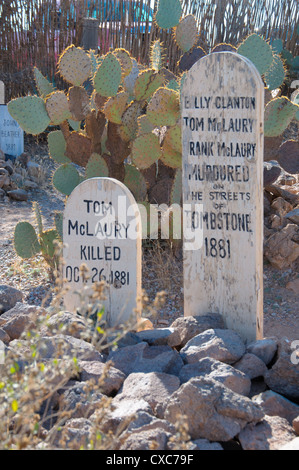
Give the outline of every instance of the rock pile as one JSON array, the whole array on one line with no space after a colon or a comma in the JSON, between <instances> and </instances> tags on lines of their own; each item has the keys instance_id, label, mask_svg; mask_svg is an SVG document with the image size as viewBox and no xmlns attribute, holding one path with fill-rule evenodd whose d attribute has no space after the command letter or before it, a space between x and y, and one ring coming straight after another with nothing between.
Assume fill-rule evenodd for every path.
<instances>
[{"instance_id":1,"label":"rock pile","mask_svg":"<svg viewBox=\"0 0 299 470\"><path fill-rule=\"evenodd\" d=\"M43 171L39 165L31 160L29 154L25 153L22 154L13 161L9 159L6 159L5 155L0 149L0 200L7 198L17 201L27 201L28 199L30 190L38 189Z\"/></svg>"},{"instance_id":2,"label":"rock pile","mask_svg":"<svg viewBox=\"0 0 299 470\"><path fill-rule=\"evenodd\" d=\"M264 247L264 254L266 258L275 268L282 269L292 268L294 264L299 258L299 181L297 176L286 173L276 161L264 163L264 179L265 183L264 202L264 234L265 238Z\"/></svg>"},{"instance_id":3,"label":"rock pile","mask_svg":"<svg viewBox=\"0 0 299 470\"><path fill-rule=\"evenodd\" d=\"M72 411L59 432L63 437L64 447L76 448L85 447L91 438L91 430L100 417L100 429L102 433L111 433L117 437L115 450L144 450L153 448L163 450L173 449L180 425L186 425L189 436L188 446L192 450L221 450L229 447L247 450L259 450L298 449L299 417L299 361L288 339L266 338L247 345L234 331L226 329L222 317L216 314L196 317L177 318L170 327L127 332L115 346L100 350L84 339L86 325L84 317L66 312L54 313L22 302L15 296L11 304L7 301L0 317L0 340L6 345L6 351L11 351L17 355L29 346L21 332L33 328L36 316L50 317L40 330L41 337L36 353L44 364L58 357L61 347L77 358L80 373L56 393L47 411ZM50 421L44 424L44 435L51 431L53 425ZM102 403L109 396L112 403L103 411ZM7 290L12 288L1 286L6 299L12 299ZM91 391L88 385L91 379L97 384ZM61 445L58 440L54 444L58 449Z\"/></svg>"}]
</instances>

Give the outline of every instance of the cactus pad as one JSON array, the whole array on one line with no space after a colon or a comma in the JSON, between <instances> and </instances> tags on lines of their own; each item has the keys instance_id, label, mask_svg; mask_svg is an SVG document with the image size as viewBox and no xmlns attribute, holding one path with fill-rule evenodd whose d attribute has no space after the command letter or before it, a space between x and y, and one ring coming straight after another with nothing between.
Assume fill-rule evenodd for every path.
<instances>
[{"instance_id":1,"label":"cactus pad","mask_svg":"<svg viewBox=\"0 0 299 470\"><path fill-rule=\"evenodd\" d=\"M236 52L237 50L237 48L236 47L231 45L232 44L224 43L220 43L215 46L214 47L211 52L213 53L218 52Z\"/></svg>"},{"instance_id":2,"label":"cactus pad","mask_svg":"<svg viewBox=\"0 0 299 470\"><path fill-rule=\"evenodd\" d=\"M119 92L115 97L111 97L105 104L103 110L105 114L107 120L108 120L117 124L121 124L122 122L122 116L127 106L128 101L129 97L129 94L125 92Z\"/></svg>"},{"instance_id":3,"label":"cactus pad","mask_svg":"<svg viewBox=\"0 0 299 470\"><path fill-rule=\"evenodd\" d=\"M154 94L147 108L147 117L151 123L157 126L170 126L175 125L180 116L180 111L179 94L173 90L166 88L160 87Z\"/></svg>"},{"instance_id":4,"label":"cactus pad","mask_svg":"<svg viewBox=\"0 0 299 470\"><path fill-rule=\"evenodd\" d=\"M135 165L140 169L144 169L148 168L157 160L161 157L161 150L159 141L159 137L152 133L137 137L134 141L132 147L131 157Z\"/></svg>"},{"instance_id":5,"label":"cactus pad","mask_svg":"<svg viewBox=\"0 0 299 470\"><path fill-rule=\"evenodd\" d=\"M155 21L158 26L163 29L169 29L175 27L179 22L181 17L182 11L182 6L180 0L159 0L158 9L155 16Z\"/></svg>"},{"instance_id":6,"label":"cactus pad","mask_svg":"<svg viewBox=\"0 0 299 470\"><path fill-rule=\"evenodd\" d=\"M131 72L133 67L133 62L131 57L127 50L126 50L122 48L118 48L113 51L113 53L119 61L121 66L122 74L122 79L123 79L128 76Z\"/></svg>"},{"instance_id":7,"label":"cactus pad","mask_svg":"<svg viewBox=\"0 0 299 470\"><path fill-rule=\"evenodd\" d=\"M181 141L182 137L180 121L180 119L175 125L170 127L167 129L166 138L167 139L170 146L175 150L180 153L181 153L182 149L182 145Z\"/></svg>"},{"instance_id":8,"label":"cactus pad","mask_svg":"<svg viewBox=\"0 0 299 470\"><path fill-rule=\"evenodd\" d=\"M64 164L58 168L55 172L53 176L53 184L56 189L63 194L69 196L73 190L81 181L80 176L78 172L75 167L71 164Z\"/></svg>"},{"instance_id":9,"label":"cactus pad","mask_svg":"<svg viewBox=\"0 0 299 470\"><path fill-rule=\"evenodd\" d=\"M65 154L66 150L66 142L63 133L59 129L48 134L48 148L50 156L57 162L61 164L66 163L70 163L70 161L66 156Z\"/></svg>"},{"instance_id":10,"label":"cactus pad","mask_svg":"<svg viewBox=\"0 0 299 470\"><path fill-rule=\"evenodd\" d=\"M71 117L71 113L70 113L68 100L66 94L62 91L56 91L47 96L46 103L46 109L49 116L53 125L58 125Z\"/></svg>"},{"instance_id":11,"label":"cactus pad","mask_svg":"<svg viewBox=\"0 0 299 470\"><path fill-rule=\"evenodd\" d=\"M73 45L71 45L63 51L59 59L58 64L58 70L63 79L75 86L79 86L83 84L91 76L92 70L92 61L90 56L82 48L78 48Z\"/></svg>"},{"instance_id":12,"label":"cactus pad","mask_svg":"<svg viewBox=\"0 0 299 470\"><path fill-rule=\"evenodd\" d=\"M183 72L187 71L200 59L206 55L205 51L202 48L198 46L198 47L192 49L191 51L184 53L180 60L178 64L180 71Z\"/></svg>"},{"instance_id":13,"label":"cactus pad","mask_svg":"<svg viewBox=\"0 0 299 470\"><path fill-rule=\"evenodd\" d=\"M299 107L293 103L286 97L280 97L270 101L265 108L265 113L264 132L266 137L273 137L281 135L290 123L294 117Z\"/></svg>"},{"instance_id":14,"label":"cactus pad","mask_svg":"<svg viewBox=\"0 0 299 470\"><path fill-rule=\"evenodd\" d=\"M138 136L145 134L150 133L155 129L155 127L149 120L146 114L139 116L137 120L138 126Z\"/></svg>"},{"instance_id":15,"label":"cactus pad","mask_svg":"<svg viewBox=\"0 0 299 470\"><path fill-rule=\"evenodd\" d=\"M182 155L181 153L176 151L169 143L168 139L164 139L162 150L161 161L166 165L172 168L180 168L182 165Z\"/></svg>"},{"instance_id":16,"label":"cactus pad","mask_svg":"<svg viewBox=\"0 0 299 470\"><path fill-rule=\"evenodd\" d=\"M54 241L58 239L59 235L55 229L51 229L44 232L40 235L40 240L41 250L44 257L46 261L50 264L55 254L56 248Z\"/></svg>"},{"instance_id":17,"label":"cactus pad","mask_svg":"<svg viewBox=\"0 0 299 470\"><path fill-rule=\"evenodd\" d=\"M53 84L49 82L46 77L44 77L37 67L33 68L34 77L37 89L38 89L39 96L43 98L52 93L54 90Z\"/></svg>"},{"instance_id":18,"label":"cactus pad","mask_svg":"<svg viewBox=\"0 0 299 470\"><path fill-rule=\"evenodd\" d=\"M275 53L280 54L282 52L283 48L283 43L281 39L277 38L278 39L274 39L271 45L272 48Z\"/></svg>"},{"instance_id":19,"label":"cactus pad","mask_svg":"<svg viewBox=\"0 0 299 470\"><path fill-rule=\"evenodd\" d=\"M171 191L170 203L173 204L181 204L182 196L182 169L178 169L176 172L174 179L173 184Z\"/></svg>"},{"instance_id":20,"label":"cactus pad","mask_svg":"<svg viewBox=\"0 0 299 470\"><path fill-rule=\"evenodd\" d=\"M109 97L114 96L117 94L121 81L122 77L122 72L121 65L119 61L113 53L108 53L103 59L94 76L94 87L97 92L101 95L105 97Z\"/></svg>"},{"instance_id":21,"label":"cactus pad","mask_svg":"<svg viewBox=\"0 0 299 470\"><path fill-rule=\"evenodd\" d=\"M280 55L274 54L273 59L272 65L270 67L266 72L264 76L265 81L269 90L274 90L279 87L284 83L286 76L284 65L282 61L279 56Z\"/></svg>"},{"instance_id":22,"label":"cactus pad","mask_svg":"<svg viewBox=\"0 0 299 470\"><path fill-rule=\"evenodd\" d=\"M22 129L28 134L37 135L45 131L50 123L50 119L46 110L44 101L41 97L33 96L27 96L14 99L8 103L8 111L12 118L16 120Z\"/></svg>"},{"instance_id":23,"label":"cactus pad","mask_svg":"<svg viewBox=\"0 0 299 470\"><path fill-rule=\"evenodd\" d=\"M42 217L39 205L38 204L35 200L32 205L33 210L35 218L35 219L38 229L39 236L43 231L43 228Z\"/></svg>"},{"instance_id":24,"label":"cactus pad","mask_svg":"<svg viewBox=\"0 0 299 470\"><path fill-rule=\"evenodd\" d=\"M294 140L288 140L281 145L278 150L278 156L277 160L281 167L287 172L291 174L299 174L299 142Z\"/></svg>"},{"instance_id":25,"label":"cactus pad","mask_svg":"<svg viewBox=\"0 0 299 470\"><path fill-rule=\"evenodd\" d=\"M134 101L130 103L124 112L122 116L122 124L119 129L120 134L123 140L128 141L132 140L136 137L138 128L138 119L141 115L143 106L142 102Z\"/></svg>"},{"instance_id":26,"label":"cactus pad","mask_svg":"<svg viewBox=\"0 0 299 470\"><path fill-rule=\"evenodd\" d=\"M193 15L187 15L180 21L174 32L175 38L177 44L184 53L187 52L196 44L198 35L198 29L196 20Z\"/></svg>"},{"instance_id":27,"label":"cactus pad","mask_svg":"<svg viewBox=\"0 0 299 470\"><path fill-rule=\"evenodd\" d=\"M138 64L135 58L132 59L132 65L133 63L132 69L129 75L124 78L123 83L125 91L126 91L131 95L135 94L134 93L134 89L135 83L140 72Z\"/></svg>"},{"instance_id":28,"label":"cactus pad","mask_svg":"<svg viewBox=\"0 0 299 470\"><path fill-rule=\"evenodd\" d=\"M109 172L107 164L105 160L99 154L95 153L93 153L90 158L86 166L85 178L88 179L88 178L99 177L107 177L109 176Z\"/></svg>"},{"instance_id":29,"label":"cactus pad","mask_svg":"<svg viewBox=\"0 0 299 470\"><path fill-rule=\"evenodd\" d=\"M125 174L124 183L130 190L134 196L137 202L144 201L146 197L147 191L147 187L145 179L141 172L134 166L130 164L125 164Z\"/></svg>"},{"instance_id":30,"label":"cactus pad","mask_svg":"<svg viewBox=\"0 0 299 470\"><path fill-rule=\"evenodd\" d=\"M103 132L105 128L106 122L105 114L101 112L97 112L93 109L90 114L86 117L85 124L85 130L92 143L92 152L101 153L102 147L101 145Z\"/></svg>"},{"instance_id":31,"label":"cactus pad","mask_svg":"<svg viewBox=\"0 0 299 470\"><path fill-rule=\"evenodd\" d=\"M39 253L41 249L38 239L37 235L33 226L28 222L20 222L15 226L14 237L14 247L18 255L19 256L24 259L27 259L32 257Z\"/></svg>"},{"instance_id":32,"label":"cactus pad","mask_svg":"<svg viewBox=\"0 0 299 470\"><path fill-rule=\"evenodd\" d=\"M80 166L85 167L92 153L92 142L90 138L83 134L78 132L73 131L75 132L71 132L66 142L66 156L74 163Z\"/></svg>"},{"instance_id":33,"label":"cactus pad","mask_svg":"<svg viewBox=\"0 0 299 470\"><path fill-rule=\"evenodd\" d=\"M154 92L164 84L164 77L158 73L153 69L148 69L141 72L136 80L134 89L134 93L137 101L144 100L148 100L152 96Z\"/></svg>"},{"instance_id":34,"label":"cactus pad","mask_svg":"<svg viewBox=\"0 0 299 470\"><path fill-rule=\"evenodd\" d=\"M90 111L90 106L89 97L86 91L83 87L78 86L74 86L69 89L68 94L68 98L69 108L71 116L74 121L80 121L84 120Z\"/></svg>"},{"instance_id":35,"label":"cactus pad","mask_svg":"<svg viewBox=\"0 0 299 470\"><path fill-rule=\"evenodd\" d=\"M240 55L244 56L250 60L254 64L261 75L263 75L270 67L272 63L273 59L273 52L270 46L263 38L256 34L251 34L241 43L237 49L237 51Z\"/></svg>"}]
</instances>

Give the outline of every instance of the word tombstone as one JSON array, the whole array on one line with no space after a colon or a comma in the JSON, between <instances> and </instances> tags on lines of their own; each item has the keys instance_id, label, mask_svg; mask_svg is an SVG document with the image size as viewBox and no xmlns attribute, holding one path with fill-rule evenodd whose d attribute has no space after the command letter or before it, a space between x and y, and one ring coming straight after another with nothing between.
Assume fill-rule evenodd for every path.
<instances>
[{"instance_id":1,"label":"word tombstone","mask_svg":"<svg viewBox=\"0 0 299 470\"><path fill-rule=\"evenodd\" d=\"M219 52L203 57L189 70L184 81L181 94L182 110L183 190L183 204L190 209L184 212L184 224L201 234L200 248L191 249L190 241L184 240L184 315L203 315L210 312L219 313L223 316L227 327L236 330L247 342L261 338L263 334L263 128L264 86L258 71L248 59L231 52Z\"/></svg>"},{"instance_id":2,"label":"word tombstone","mask_svg":"<svg viewBox=\"0 0 299 470\"><path fill-rule=\"evenodd\" d=\"M103 318L109 326L116 326L135 318L139 315L141 296L141 225L139 209L133 196L123 184L113 178L91 178L79 184L73 191L67 201L63 218L63 239L64 243L63 254L64 261L63 270L64 283L67 288L64 297L64 305L69 311L83 310L95 292L94 287L98 286L100 281L105 281L105 300L100 300L97 310L101 305L104 309Z\"/></svg>"}]
</instances>

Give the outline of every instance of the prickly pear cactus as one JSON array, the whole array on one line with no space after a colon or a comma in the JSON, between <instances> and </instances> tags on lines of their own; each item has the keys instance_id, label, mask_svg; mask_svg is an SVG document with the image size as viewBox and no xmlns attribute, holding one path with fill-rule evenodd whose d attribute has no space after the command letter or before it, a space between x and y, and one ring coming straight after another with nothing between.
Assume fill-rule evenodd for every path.
<instances>
[{"instance_id":1,"label":"prickly pear cactus","mask_svg":"<svg viewBox=\"0 0 299 470\"><path fill-rule=\"evenodd\" d=\"M40 253L52 270L57 269L59 261L56 248L56 242L61 242L62 239L57 229L43 230L42 216L38 204L34 202L33 207L37 228L37 234L33 225L28 222L20 222L16 225L14 233L14 245L16 253L23 259L28 259L33 257Z\"/></svg>"}]
</instances>

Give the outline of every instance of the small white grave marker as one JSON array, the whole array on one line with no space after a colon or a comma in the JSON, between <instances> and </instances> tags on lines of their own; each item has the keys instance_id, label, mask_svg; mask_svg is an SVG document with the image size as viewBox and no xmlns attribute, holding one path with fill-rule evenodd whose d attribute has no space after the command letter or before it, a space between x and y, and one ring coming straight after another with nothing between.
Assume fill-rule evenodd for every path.
<instances>
[{"instance_id":1,"label":"small white grave marker","mask_svg":"<svg viewBox=\"0 0 299 470\"><path fill-rule=\"evenodd\" d=\"M182 108L183 193L184 215L184 226L201 232L200 244L192 248L189 237L184 239L184 315L202 315L212 312L222 314L228 328L234 329L248 342L262 337L263 331L263 131L264 85L258 72L250 61L235 53L221 52L208 55L198 61L187 74L183 84L181 98Z\"/></svg>"},{"instance_id":2,"label":"small white grave marker","mask_svg":"<svg viewBox=\"0 0 299 470\"><path fill-rule=\"evenodd\" d=\"M93 293L92 285L104 279L108 285L106 293L107 300L102 303L104 307L104 317L110 327L127 322L132 315L135 320L140 308L141 294L141 244L142 234L140 213L136 201L126 186L114 179L108 178L91 178L78 185L68 198L64 212L63 223L64 260L63 275L68 291L64 298L65 308L71 311L82 308L82 302L84 295ZM88 281L84 280L81 268L83 264L88 267Z\"/></svg>"},{"instance_id":3,"label":"small white grave marker","mask_svg":"<svg viewBox=\"0 0 299 470\"><path fill-rule=\"evenodd\" d=\"M5 153L16 157L20 155L24 152L24 132L19 125L10 115L8 111L7 107L4 103L4 87L1 93L1 81L0 83L0 149Z\"/></svg>"}]
</instances>

